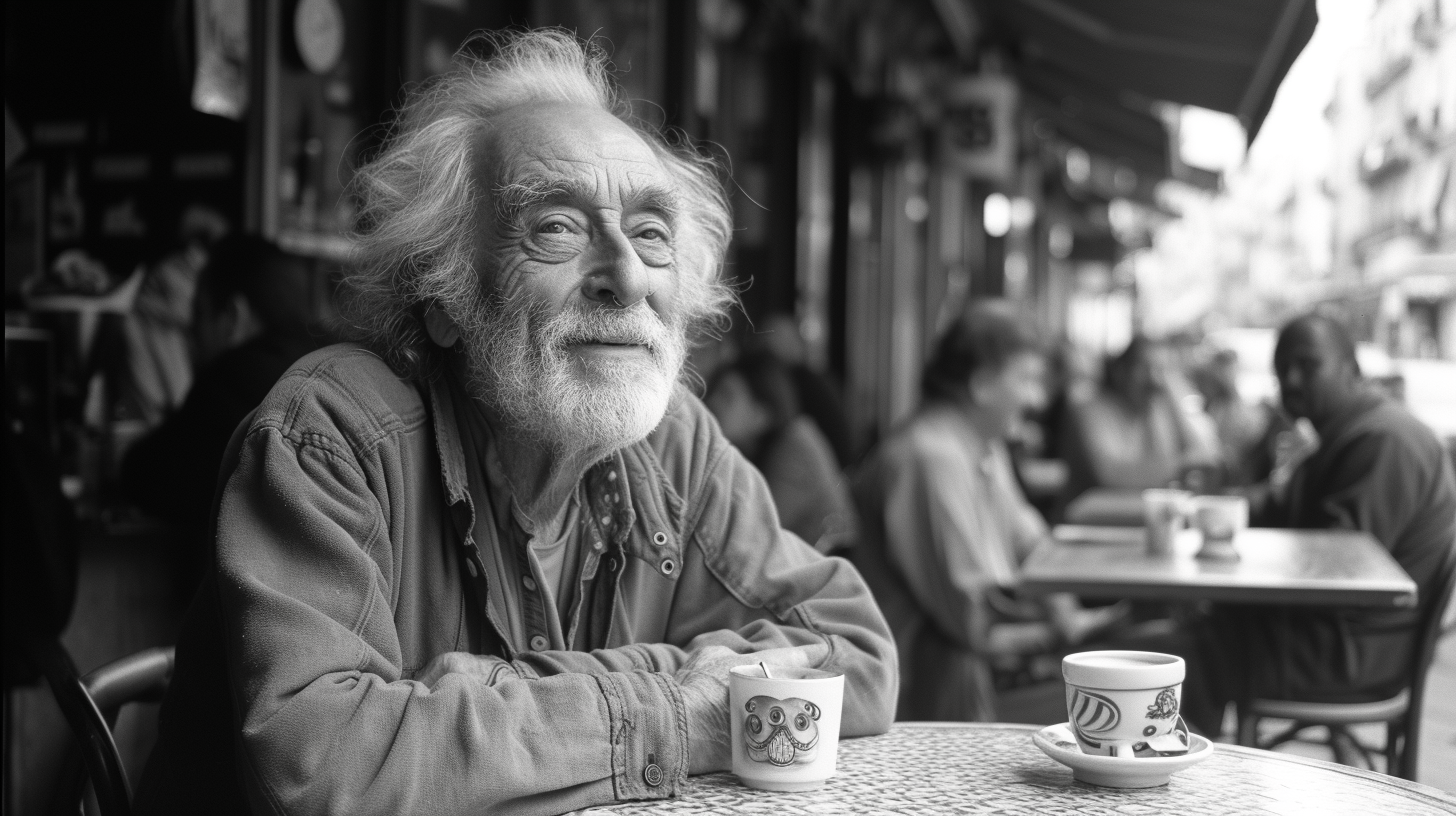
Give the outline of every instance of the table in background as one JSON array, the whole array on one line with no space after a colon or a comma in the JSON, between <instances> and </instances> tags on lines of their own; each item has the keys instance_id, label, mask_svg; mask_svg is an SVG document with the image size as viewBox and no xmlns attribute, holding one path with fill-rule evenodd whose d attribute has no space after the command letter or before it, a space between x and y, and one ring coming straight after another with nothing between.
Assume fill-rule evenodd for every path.
<instances>
[{"instance_id":1,"label":"table in background","mask_svg":"<svg viewBox=\"0 0 1456 816\"><path fill-rule=\"evenodd\" d=\"M631 803L582 811L582 815L615 813L703 815L889 813L916 816L935 814L1055 814L1060 813L1137 814L1322 814L1383 814L1387 816L1446 813L1456 810L1456 797L1426 786L1375 773L1293 756L1220 744L1208 760L1174 775L1167 786L1136 790L1105 789L1074 781L1071 770L1042 753L1031 741L1035 726L997 724L899 723L886 735L841 741L837 775L822 788L806 792L778 793L748 789L727 772L690 778L683 794L676 799Z\"/></svg>"},{"instance_id":2,"label":"table in background","mask_svg":"<svg viewBox=\"0 0 1456 816\"><path fill-rule=\"evenodd\" d=\"M1146 555L1144 528L1061 525L1053 530L1053 540L1039 546L1022 566L1022 588L1035 592L1070 592L1085 596L1171 601L1211 600L1219 602L1354 606L1410 606L1416 603L1416 585L1384 548L1366 532L1339 530L1303 530L1252 528L1241 531L1234 541L1242 557L1227 561L1194 558L1202 540L1196 529L1179 532L1171 556Z\"/></svg>"},{"instance_id":3,"label":"table in background","mask_svg":"<svg viewBox=\"0 0 1456 816\"><path fill-rule=\"evenodd\" d=\"M1142 489L1104 488L1090 488L1068 503L1062 515L1062 520L1068 524L1083 525L1134 526L1144 524Z\"/></svg>"}]
</instances>

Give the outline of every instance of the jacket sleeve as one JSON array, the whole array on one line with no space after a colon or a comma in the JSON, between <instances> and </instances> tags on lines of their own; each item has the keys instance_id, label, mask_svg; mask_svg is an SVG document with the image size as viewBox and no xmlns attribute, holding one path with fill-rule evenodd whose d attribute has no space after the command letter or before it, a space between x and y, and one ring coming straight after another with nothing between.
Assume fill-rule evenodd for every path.
<instances>
[{"instance_id":1,"label":"jacket sleeve","mask_svg":"<svg viewBox=\"0 0 1456 816\"><path fill-rule=\"evenodd\" d=\"M625 658L620 671L523 679L515 674L450 674L431 686L402 678L402 656L389 596L387 521L354 448L320 433L294 437L260 423L248 435L218 507L218 574L234 708L240 721L240 771L255 813L317 814L488 813L556 813L617 800L669 796L680 790L688 767L681 698L669 675L651 670L654 660L673 662L674 654ZM648 757L663 771L657 785L648 784L642 769Z\"/></svg>"},{"instance_id":2,"label":"jacket sleeve","mask_svg":"<svg viewBox=\"0 0 1456 816\"><path fill-rule=\"evenodd\" d=\"M725 440L703 408L692 445L681 449L699 475L689 479L683 528L684 564L674 598L666 640L691 652L708 645L722 645L738 653L819 642L829 645L829 656L820 668L845 674L842 735L853 736L884 732L893 720L898 688L897 656L888 627L861 575L847 560L822 556L795 534L782 529L768 487L759 472ZM683 469L669 460L667 473Z\"/></svg>"}]
</instances>

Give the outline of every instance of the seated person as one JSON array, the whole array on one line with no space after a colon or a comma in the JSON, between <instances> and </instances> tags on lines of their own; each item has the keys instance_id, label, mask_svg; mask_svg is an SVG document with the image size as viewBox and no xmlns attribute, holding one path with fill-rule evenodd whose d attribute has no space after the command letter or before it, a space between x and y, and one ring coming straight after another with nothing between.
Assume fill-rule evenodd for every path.
<instances>
[{"instance_id":1,"label":"seated person","mask_svg":"<svg viewBox=\"0 0 1456 816\"><path fill-rule=\"evenodd\" d=\"M556 814L606 803L676 796L689 775L729 768L728 668L746 663L816 667L845 675L842 735L878 734L889 726L898 674L888 628L856 570L782 532L764 479L723 437L703 404L678 384L689 330L720 315L733 298L718 278L731 229L727 200L711 164L624 119L603 53L556 29L492 35L490 59L463 57L457 69L414 92L383 151L356 174L359 250L348 278L351 320L362 342L324 348L296 363L231 442L215 518L216 563L186 621L154 751L138 793L138 813Z\"/></svg>"},{"instance_id":2,"label":"seated person","mask_svg":"<svg viewBox=\"0 0 1456 816\"><path fill-rule=\"evenodd\" d=\"M295 361L324 344L322 331L315 325L310 310L308 261L288 254L259 237L236 235L223 238L214 248L198 280L191 325L193 362L198 371L180 408L129 449L123 459L118 487L125 497L151 515L170 522L183 533L180 584L189 599L201 572L208 535L208 518L220 466L232 431L261 401Z\"/></svg>"},{"instance_id":3,"label":"seated person","mask_svg":"<svg viewBox=\"0 0 1456 816\"><path fill-rule=\"evenodd\" d=\"M1070 469L1068 493L1069 499L1092 487L1133 488L1167 487L1181 479L1188 468L1213 466L1219 457L1212 427L1183 411L1173 397L1168 367L1148 339L1136 336L1122 353L1107 363L1102 387L1089 398L1069 406L1065 455Z\"/></svg>"},{"instance_id":4,"label":"seated person","mask_svg":"<svg viewBox=\"0 0 1456 816\"><path fill-rule=\"evenodd\" d=\"M1221 349L1214 354L1207 364L1194 373L1196 385L1204 400L1204 409L1216 431L1224 487L1246 486L1266 478L1274 466L1266 443L1272 427L1271 407L1265 404L1250 404L1240 396L1237 380L1237 353L1228 349Z\"/></svg>"},{"instance_id":5,"label":"seated person","mask_svg":"<svg viewBox=\"0 0 1456 816\"><path fill-rule=\"evenodd\" d=\"M842 469L856 462L856 452L840 389L834 379L808 364L808 348L796 320L788 314L778 311L757 322L755 329L743 338L750 353L761 351L771 355L785 365L802 412L812 419L831 446Z\"/></svg>"},{"instance_id":6,"label":"seated person","mask_svg":"<svg viewBox=\"0 0 1456 816\"><path fill-rule=\"evenodd\" d=\"M1047 526L1018 488L1004 440L1014 433L1024 414L1043 405L1045 365L1039 342L1027 318L1006 301L975 303L941 339L924 374L924 405L879 445L855 480L863 528L854 556L890 623L899 648L902 674L899 719L995 720L990 661L998 656L1034 654L1081 642L1125 616L1124 605L1084 610L1072 595L1053 595L1032 602L1015 599L1019 564L1048 534Z\"/></svg>"},{"instance_id":7,"label":"seated person","mask_svg":"<svg viewBox=\"0 0 1456 816\"><path fill-rule=\"evenodd\" d=\"M717 419L727 439L763 473L784 527L827 554L853 542L854 512L847 484L828 441L813 420L800 411L794 388L785 365L774 357L760 352L746 355L716 371L704 400Z\"/></svg>"},{"instance_id":8,"label":"seated person","mask_svg":"<svg viewBox=\"0 0 1456 816\"><path fill-rule=\"evenodd\" d=\"M1226 704L1261 697L1330 702L1359 702L1390 697L1409 684L1416 623L1435 596L1441 565L1456 555L1456 489L1451 464L1434 433L1402 407L1361 379L1353 342L1339 322L1313 314L1291 322L1280 334L1274 360L1284 410L1311 422L1320 437L1317 450L1298 465L1283 495L1273 495L1253 513L1253 523L1265 527L1362 529L1377 539L1417 584L1421 608L1362 608L1308 609L1292 607L1219 606L1193 628L1182 710L1190 724L1208 734L1218 734Z\"/></svg>"}]
</instances>

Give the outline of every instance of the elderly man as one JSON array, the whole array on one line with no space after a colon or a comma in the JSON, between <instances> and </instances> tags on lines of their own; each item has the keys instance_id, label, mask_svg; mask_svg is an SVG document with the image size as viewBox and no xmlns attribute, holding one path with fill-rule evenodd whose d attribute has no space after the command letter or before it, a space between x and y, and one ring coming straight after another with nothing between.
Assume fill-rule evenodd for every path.
<instances>
[{"instance_id":1,"label":"elderly man","mask_svg":"<svg viewBox=\"0 0 1456 816\"><path fill-rule=\"evenodd\" d=\"M1072 595L1054 595L1035 602L1015 598L1020 562L1049 535L1046 524L1028 502L1017 483L1006 444L1024 420L1024 414L1045 404L1045 364L1039 339L1026 316L1005 300L974 303L939 342L924 375L925 405L881 444L855 480L864 532L854 554L884 610L897 640L904 677L897 708L900 719L997 720L990 665L996 660L1047 652L1059 646L1076 644L1120 621L1128 610L1122 605L1084 610Z\"/></svg>"},{"instance_id":2,"label":"elderly man","mask_svg":"<svg viewBox=\"0 0 1456 816\"><path fill-rule=\"evenodd\" d=\"M1226 703L1262 697L1332 702L1356 702L1391 697L1409 683L1416 621L1435 595L1441 566L1456 555L1456 487L1449 458L1434 434L1411 414L1361 380L1352 339L1340 324L1319 314L1298 318L1283 329L1276 346L1274 363L1286 412L1310 420L1320 437L1318 449L1298 466L1285 491L1256 513L1255 522L1268 526L1359 529L1373 534L1417 584L1422 609L1361 610L1353 608L1306 611L1285 607L1219 607L1196 631L1197 643L1189 669L1183 711L1191 723L1208 733L1217 733Z\"/></svg>"},{"instance_id":3,"label":"elderly man","mask_svg":"<svg viewBox=\"0 0 1456 816\"><path fill-rule=\"evenodd\" d=\"M411 98L392 141L358 176L360 258L350 282L363 343L320 350L294 366L235 437L216 507L216 578L205 583L179 646L176 680L163 709L161 739L138 797L142 813L558 813L591 805L676 795L688 774L728 768L727 668L749 662L820 667L846 676L843 735L871 734L888 728L897 680L890 635L860 576L843 560L824 558L779 526L764 479L727 443L701 402L677 385L689 327L720 314L731 295L716 279L731 224L711 164L623 122L602 56L562 32L538 31L498 38L490 60L471 60Z\"/></svg>"}]
</instances>

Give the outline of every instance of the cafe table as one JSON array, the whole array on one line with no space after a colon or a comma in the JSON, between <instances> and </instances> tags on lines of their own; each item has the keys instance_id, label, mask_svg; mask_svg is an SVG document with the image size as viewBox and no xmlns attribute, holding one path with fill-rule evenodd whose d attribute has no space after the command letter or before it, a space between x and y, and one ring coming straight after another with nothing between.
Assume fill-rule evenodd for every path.
<instances>
[{"instance_id":1,"label":"cafe table","mask_svg":"<svg viewBox=\"0 0 1456 816\"><path fill-rule=\"evenodd\" d=\"M982 723L898 723L885 735L845 740L840 742L837 774L818 790L789 793L759 791L742 786L730 772L691 777L679 798L588 809L581 816L616 814L726 816L821 814L901 814L905 816L940 814L1103 814L1113 816L1140 814L1239 814L1243 816L1266 814L1351 814L1397 816L1456 812L1456 796L1425 786L1377 773L1289 755L1218 743L1207 760L1174 774L1166 786L1141 789L1111 789L1074 781L1071 770L1042 753L1030 740L1037 726Z\"/></svg>"},{"instance_id":2,"label":"cafe table","mask_svg":"<svg viewBox=\"0 0 1456 816\"><path fill-rule=\"evenodd\" d=\"M1252 528L1241 530L1233 540L1240 557L1234 561L1197 558L1202 541L1198 530L1179 531L1171 555L1147 555L1144 528L1079 525L1060 525L1053 530L1052 539L1039 546L1023 563L1021 587L1028 592L1069 592L1088 597L1173 601L1207 600L1226 603L1392 607L1416 604L1416 585L1374 537L1361 531Z\"/></svg>"}]
</instances>

